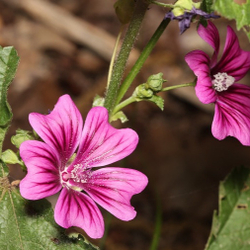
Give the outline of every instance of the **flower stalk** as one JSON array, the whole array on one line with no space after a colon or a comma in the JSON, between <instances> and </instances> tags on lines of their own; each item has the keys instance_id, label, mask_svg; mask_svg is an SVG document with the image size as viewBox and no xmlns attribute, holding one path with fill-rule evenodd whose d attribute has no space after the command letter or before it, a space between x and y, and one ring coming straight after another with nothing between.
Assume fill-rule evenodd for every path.
<instances>
[{"instance_id":1,"label":"flower stalk","mask_svg":"<svg viewBox=\"0 0 250 250\"><path fill-rule=\"evenodd\" d=\"M125 107L134 102L138 102L147 99L140 99L135 95L133 95L131 96L120 103L116 106L113 112L114 115ZM193 88L196 84L195 80L194 82L193 82L171 86L162 89L158 92L163 92L179 88L193 86ZM152 95L153 97L153 93L152 91ZM141 86L140 84L138 87Z\"/></svg>"},{"instance_id":2,"label":"flower stalk","mask_svg":"<svg viewBox=\"0 0 250 250\"><path fill-rule=\"evenodd\" d=\"M164 88L161 90L162 92L167 91L174 89L180 88L184 87L195 86L196 83L194 82L189 82L191 83L187 83L178 85L171 86Z\"/></svg>"},{"instance_id":3,"label":"flower stalk","mask_svg":"<svg viewBox=\"0 0 250 250\"><path fill-rule=\"evenodd\" d=\"M131 96L125 100L117 105L114 110L113 113L114 114L115 114L122 109L128 105L132 103L137 101L136 97L132 96Z\"/></svg>"}]
</instances>

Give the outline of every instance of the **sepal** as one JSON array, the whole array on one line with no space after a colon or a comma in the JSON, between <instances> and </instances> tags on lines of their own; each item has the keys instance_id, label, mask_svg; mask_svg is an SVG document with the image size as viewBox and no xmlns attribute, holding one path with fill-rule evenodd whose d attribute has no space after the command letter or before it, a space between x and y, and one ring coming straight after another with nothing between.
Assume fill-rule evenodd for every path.
<instances>
[{"instance_id":1,"label":"sepal","mask_svg":"<svg viewBox=\"0 0 250 250\"><path fill-rule=\"evenodd\" d=\"M154 95L149 99L147 100L150 101L154 103L163 111L164 109L164 99L160 96Z\"/></svg>"},{"instance_id":2,"label":"sepal","mask_svg":"<svg viewBox=\"0 0 250 250\"><path fill-rule=\"evenodd\" d=\"M114 121L118 120L118 119L123 123L127 122L128 120L127 116L123 113L125 112L120 111L116 113L114 113L116 114L112 116L111 121L111 122Z\"/></svg>"}]
</instances>

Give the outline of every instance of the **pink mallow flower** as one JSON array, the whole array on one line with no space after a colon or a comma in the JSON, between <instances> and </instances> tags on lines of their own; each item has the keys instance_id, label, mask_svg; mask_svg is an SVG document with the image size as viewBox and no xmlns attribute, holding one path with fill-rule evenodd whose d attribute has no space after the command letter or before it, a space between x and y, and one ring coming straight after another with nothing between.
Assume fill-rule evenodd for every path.
<instances>
[{"instance_id":1,"label":"pink mallow flower","mask_svg":"<svg viewBox=\"0 0 250 250\"><path fill-rule=\"evenodd\" d=\"M67 228L74 226L82 228L91 238L99 238L103 236L104 230L104 223L102 214L96 204L97 203L119 219L126 221L133 219L136 215L136 212L129 202L133 195L139 193L146 187L148 180L146 176L140 172L135 170L124 168L114 167L98 168L101 166L105 166L124 158L134 151L138 142L138 135L131 129L116 129L111 126L108 121L108 111L103 107L95 107L90 110L87 116L84 127L81 115L79 111L71 99L68 95L60 97L52 112L48 115L44 115L36 113L31 113L29 117L30 124L44 142L35 140L29 140L22 143L20 149L20 154L27 168L28 173L20 183L20 192L23 197L30 200L38 200L55 194L61 192L55 206L54 214L55 220L60 226ZM98 167L94 172L92 169Z\"/></svg>"},{"instance_id":2,"label":"pink mallow flower","mask_svg":"<svg viewBox=\"0 0 250 250\"><path fill-rule=\"evenodd\" d=\"M250 145L250 87L242 84L236 83L245 76L250 67L250 53L241 49L236 35L231 27L227 26L227 35L225 45L221 59L217 62L217 57L219 52L220 40L218 30L212 22L208 21L207 27L200 25L198 29L199 36L209 44L215 50L211 58L204 52L199 50L192 51L186 55L185 59L187 63L197 77L197 83L195 88L196 94L200 101L205 104L215 103L215 110L212 125L212 133L215 138L221 140L228 136L236 137L243 145Z\"/></svg>"}]
</instances>

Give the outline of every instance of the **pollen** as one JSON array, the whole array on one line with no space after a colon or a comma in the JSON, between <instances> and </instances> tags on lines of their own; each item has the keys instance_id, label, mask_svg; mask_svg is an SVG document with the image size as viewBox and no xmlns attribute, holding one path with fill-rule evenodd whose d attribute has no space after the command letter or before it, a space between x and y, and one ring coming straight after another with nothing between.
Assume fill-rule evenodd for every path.
<instances>
[{"instance_id":1,"label":"pollen","mask_svg":"<svg viewBox=\"0 0 250 250\"><path fill-rule=\"evenodd\" d=\"M88 181L90 174L91 171L86 169L87 168L84 168L82 164L77 164L73 166L75 167L74 168L71 172L71 180L72 178L75 182L80 183L78 182L85 183Z\"/></svg>"},{"instance_id":2,"label":"pollen","mask_svg":"<svg viewBox=\"0 0 250 250\"><path fill-rule=\"evenodd\" d=\"M231 76L226 73L218 73L213 76L214 78L214 80L212 82L213 86L216 91L221 92L226 90L235 82L235 78Z\"/></svg>"}]
</instances>

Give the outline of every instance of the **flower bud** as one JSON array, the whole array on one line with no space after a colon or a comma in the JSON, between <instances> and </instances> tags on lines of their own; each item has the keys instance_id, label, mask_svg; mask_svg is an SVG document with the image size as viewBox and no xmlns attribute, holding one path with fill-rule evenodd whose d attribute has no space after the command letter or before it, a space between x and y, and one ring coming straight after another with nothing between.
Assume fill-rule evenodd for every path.
<instances>
[{"instance_id":1,"label":"flower bud","mask_svg":"<svg viewBox=\"0 0 250 250\"><path fill-rule=\"evenodd\" d=\"M163 82L167 81L162 78L163 74L164 73L159 73L157 74L151 75L148 79L146 85L147 83L148 88L149 88L154 91L152 92L157 92L161 91Z\"/></svg>"},{"instance_id":2,"label":"flower bud","mask_svg":"<svg viewBox=\"0 0 250 250\"><path fill-rule=\"evenodd\" d=\"M139 85L135 90L133 94L134 97L140 99L146 99L151 98L154 94L153 90L152 90L148 88L147 89L147 84L143 83L144 84Z\"/></svg>"}]
</instances>

